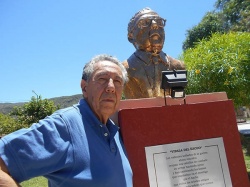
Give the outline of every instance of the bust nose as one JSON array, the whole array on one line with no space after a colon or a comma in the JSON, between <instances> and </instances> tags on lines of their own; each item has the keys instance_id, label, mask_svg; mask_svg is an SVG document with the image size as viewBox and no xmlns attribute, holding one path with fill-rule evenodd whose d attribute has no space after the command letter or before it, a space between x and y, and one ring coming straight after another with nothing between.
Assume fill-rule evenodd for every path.
<instances>
[{"instance_id":1,"label":"bust nose","mask_svg":"<svg viewBox=\"0 0 250 187\"><path fill-rule=\"evenodd\" d=\"M151 27L151 29L158 29L159 28L157 22L154 20L152 20Z\"/></svg>"}]
</instances>

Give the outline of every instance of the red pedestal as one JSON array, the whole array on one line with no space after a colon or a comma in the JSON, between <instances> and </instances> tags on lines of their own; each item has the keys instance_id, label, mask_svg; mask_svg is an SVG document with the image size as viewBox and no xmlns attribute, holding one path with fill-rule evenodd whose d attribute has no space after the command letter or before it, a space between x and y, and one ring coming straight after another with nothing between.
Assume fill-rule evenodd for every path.
<instances>
[{"instance_id":1,"label":"red pedestal","mask_svg":"<svg viewBox=\"0 0 250 187\"><path fill-rule=\"evenodd\" d=\"M170 105L165 106L164 99L161 98L161 105L159 98L148 100L149 99L123 101L121 109L118 114L119 118L119 123L125 145L134 175L134 187L149 187L149 183L146 162L145 147L150 146L182 142L198 140L221 137L223 138L229 169L233 187L245 187L250 186L249 183L243 156L236 120L233 103L232 101L227 99L223 93L214 93L213 96L208 94L187 96L186 100L186 104L180 104L179 101L172 101L168 98L168 103L172 103L175 105L168 106ZM136 108L136 103L139 103L138 108Z\"/></svg>"}]
</instances>

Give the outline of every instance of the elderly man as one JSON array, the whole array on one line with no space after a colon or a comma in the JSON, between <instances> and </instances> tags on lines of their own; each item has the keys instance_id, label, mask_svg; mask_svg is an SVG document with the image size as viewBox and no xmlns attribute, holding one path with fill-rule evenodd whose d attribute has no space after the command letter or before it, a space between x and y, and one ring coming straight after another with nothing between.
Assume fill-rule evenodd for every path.
<instances>
[{"instance_id":1,"label":"elderly man","mask_svg":"<svg viewBox=\"0 0 250 187\"><path fill-rule=\"evenodd\" d=\"M149 8L145 8L135 14L131 19L128 25L128 40L133 44L136 49L136 51L123 63L126 68L128 72L129 80L125 87L124 93L126 98L129 99L143 98L163 96L163 91L161 88L161 77L162 71L184 69L184 63L169 56L165 54L162 50L164 44L165 38L164 25L165 27L166 20L162 18L154 11Z\"/></svg>"},{"instance_id":2,"label":"elderly man","mask_svg":"<svg viewBox=\"0 0 250 187\"><path fill-rule=\"evenodd\" d=\"M47 178L50 187L127 187L132 187L132 173L119 132L119 129L109 118L117 109L121 97L124 84L127 80L127 74L125 69L117 59L107 55L101 55L96 57L84 66L81 83L82 92L84 97L78 105L57 111L57 112L33 125L29 128L20 130L3 137L0 141L0 187L5 186L18 186L18 183L37 176L43 176Z\"/></svg>"}]
</instances>

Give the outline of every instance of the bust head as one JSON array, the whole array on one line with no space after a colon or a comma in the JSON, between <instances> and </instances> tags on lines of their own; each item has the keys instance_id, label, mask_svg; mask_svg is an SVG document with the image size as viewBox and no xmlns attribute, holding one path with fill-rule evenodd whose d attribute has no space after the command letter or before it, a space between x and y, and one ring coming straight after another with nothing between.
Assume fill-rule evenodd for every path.
<instances>
[{"instance_id":1,"label":"bust head","mask_svg":"<svg viewBox=\"0 0 250 187\"><path fill-rule=\"evenodd\" d=\"M162 50L165 39L165 33L164 28L166 20L162 18L154 11L147 7L138 12L131 18L129 23L128 26L128 40L134 45L136 49L145 51L147 52L158 53Z\"/></svg>"}]
</instances>

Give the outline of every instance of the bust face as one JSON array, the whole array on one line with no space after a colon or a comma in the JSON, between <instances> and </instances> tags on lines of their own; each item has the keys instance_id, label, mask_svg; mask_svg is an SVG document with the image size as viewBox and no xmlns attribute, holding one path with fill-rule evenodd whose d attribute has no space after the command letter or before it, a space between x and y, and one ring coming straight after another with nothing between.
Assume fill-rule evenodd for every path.
<instances>
[{"instance_id":1,"label":"bust face","mask_svg":"<svg viewBox=\"0 0 250 187\"><path fill-rule=\"evenodd\" d=\"M153 12L148 12L144 14L142 14L134 19L133 30L129 36L132 40L131 41L137 49L139 49L145 51L154 53L158 53L162 50L164 43L165 39L165 35L164 28L166 20L160 17L157 13Z\"/></svg>"}]
</instances>

